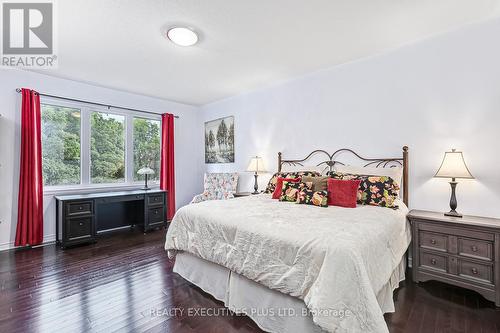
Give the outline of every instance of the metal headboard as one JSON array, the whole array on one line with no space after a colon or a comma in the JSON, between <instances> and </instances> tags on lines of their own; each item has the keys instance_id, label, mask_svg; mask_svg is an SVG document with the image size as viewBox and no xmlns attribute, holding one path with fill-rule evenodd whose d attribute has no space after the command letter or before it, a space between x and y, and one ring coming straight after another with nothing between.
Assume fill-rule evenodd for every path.
<instances>
[{"instance_id":1,"label":"metal headboard","mask_svg":"<svg viewBox=\"0 0 500 333\"><path fill-rule=\"evenodd\" d=\"M344 148L338 150L331 154L324 150L315 150L302 159L283 159L281 151L278 154L278 172L280 172L282 167L284 164L291 165L303 165L302 163L314 156L324 155L328 158L316 165L318 166L324 165L326 170L327 166L331 172L336 164L344 165L346 164L336 159L343 153L349 153L360 160L366 162L363 167L371 166L384 168L399 165L403 167L403 180L402 184L403 200L408 207L409 188L408 179L408 146L403 146L402 157L390 158L366 158L362 156L350 149Z\"/></svg>"}]
</instances>

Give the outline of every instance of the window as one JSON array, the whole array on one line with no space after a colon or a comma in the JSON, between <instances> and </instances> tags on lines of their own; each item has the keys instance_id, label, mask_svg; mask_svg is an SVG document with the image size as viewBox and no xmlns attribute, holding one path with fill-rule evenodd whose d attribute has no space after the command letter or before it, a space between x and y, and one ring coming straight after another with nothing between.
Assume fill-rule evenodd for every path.
<instances>
[{"instance_id":1,"label":"window","mask_svg":"<svg viewBox=\"0 0 500 333\"><path fill-rule=\"evenodd\" d=\"M81 171L80 162L81 151L80 144L80 120L81 114L80 109L43 104L41 106L42 152L43 184L47 186L80 184L80 175Z\"/></svg>"},{"instance_id":2,"label":"window","mask_svg":"<svg viewBox=\"0 0 500 333\"><path fill-rule=\"evenodd\" d=\"M125 182L125 117L120 115L108 114L97 112L92 112L91 117L91 145L90 149L91 161L91 183L108 183Z\"/></svg>"},{"instance_id":3,"label":"window","mask_svg":"<svg viewBox=\"0 0 500 333\"><path fill-rule=\"evenodd\" d=\"M156 172L148 178L154 183L159 181L160 161L161 129L160 116L145 117L143 113L130 111L124 112L118 109L109 110L105 108L92 106L82 103L67 102L49 98L43 98L41 105L42 145L42 159L43 177L45 189L51 191L58 191L65 188L82 188L108 186L122 186L142 183L144 178L136 173L140 168L149 167Z\"/></svg>"},{"instance_id":4,"label":"window","mask_svg":"<svg viewBox=\"0 0 500 333\"><path fill-rule=\"evenodd\" d=\"M160 121L141 118L134 118L133 124L134 124L133 134L134 148L134 181L142 180L142 176L137 174L138 170L144 167L148 167L154 170L155 174L150 176L150 179L154 181L159 181L160 167Z\"/></svg>"}]
</instances>

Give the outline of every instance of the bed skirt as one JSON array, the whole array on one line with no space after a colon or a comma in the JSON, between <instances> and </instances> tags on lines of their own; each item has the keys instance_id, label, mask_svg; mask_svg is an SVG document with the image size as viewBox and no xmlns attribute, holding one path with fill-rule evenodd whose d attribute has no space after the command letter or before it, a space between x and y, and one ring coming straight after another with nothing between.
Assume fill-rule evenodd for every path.
<instances>
[{"instance_id":1,"label":"bed skirt","mask_svg":"<svg viewBox=\"0 0 500 333\"><path fill-rule=\"evenodd\" d=\"M270 289L224 267L210 262L185 252L178 252L173 270L187 280L224 303L227 308L236 313L240 314L244 313L248 316L262 329L269 332L281 333L290 332L324 332L320 327L314 324L311 316L303 300ZM389 280L376 297L382 313L394 312L393 292L405 278L406 257L403 257L400 263L393 272ZM344 315L339 311L338 316Z\"/></svg>"}]
</instances>

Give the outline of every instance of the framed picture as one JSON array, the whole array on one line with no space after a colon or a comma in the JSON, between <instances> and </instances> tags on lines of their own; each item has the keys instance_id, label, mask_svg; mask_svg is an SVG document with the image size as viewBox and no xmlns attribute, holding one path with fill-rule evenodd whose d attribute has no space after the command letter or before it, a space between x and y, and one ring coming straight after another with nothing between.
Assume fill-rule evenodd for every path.
<instances>
[{"instance_id":1,"label":"framed picture","mask_svg":"<svg viewBox=\"0 0 500 333\"><path fill-rule=\"evenodd\" d=\"M211 121L205 122L205 163L211 164L214 163L234 163L234 115L217 119Z\"/></svg>"}]
</instances>

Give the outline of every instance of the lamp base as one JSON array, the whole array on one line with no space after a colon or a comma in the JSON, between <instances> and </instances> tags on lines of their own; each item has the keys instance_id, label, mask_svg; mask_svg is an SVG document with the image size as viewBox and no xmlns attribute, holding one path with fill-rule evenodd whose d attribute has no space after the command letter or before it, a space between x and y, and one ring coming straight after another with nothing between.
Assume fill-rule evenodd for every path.
<instances>
[{"instance_id":1,"label":"lamp base","mask_svg":"<svg viewBox=\"0 0 500 333\"><path fill-rule=\"evenodd\" d=\"M444 213L445 216L457 217L459 218L463 217L463 215L459 213L454 210L449 211L451 212Z\"/></svg>"},{"instance_id":2,"label":"lamp base","mask_svg":"<svg viewBox=\"0 0 500 333\"><path fill-rule=\"evenodd\" d=\"M254 187L254 192L251 194L259 194L258 189L258 180L257 182L258 177L258 173L256 171L254 175L255 180Z\"/></svg>"},{"instance_id":3,"label":"lamp base","mask_svg":"<svg viewBox=\"0 0 500 333\"><path fill-rule=\"evenodd\" d=\"M455 178L452 178L452 180L450 183L451 189L450 208L451 209L448 213L444 213L445 216L457 217L461 218L463 214L459 214L456 210L457 206L456 191L457 181L456 183Z\"/></svg>"}]
</instances>

